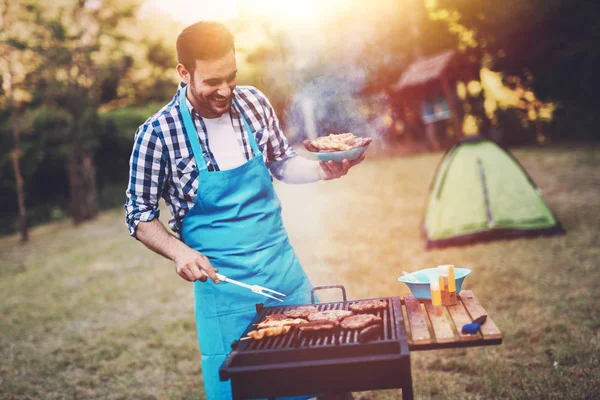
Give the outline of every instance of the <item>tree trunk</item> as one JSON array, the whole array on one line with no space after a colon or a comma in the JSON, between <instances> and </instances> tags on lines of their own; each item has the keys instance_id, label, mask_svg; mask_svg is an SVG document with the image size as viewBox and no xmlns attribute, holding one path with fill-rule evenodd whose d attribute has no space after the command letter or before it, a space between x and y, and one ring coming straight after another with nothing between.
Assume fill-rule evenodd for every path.
<instances>
[{"instance_id":1,"label":"tree trunk","mask_svg":"<svg viewBox=\"0 0 600 400\"><path fill-rule=\"evenodd\" d=\"M12 113L11 114L13 135L15 146L11 154L13 169L14 169L16 184L19 219L19 224L22 243L27 242L29 238L28 231L27 212L25 204L25 200L24 181L21 173L20 164L21 153L20 142L20 130L17 119L18 115L18 111L13 101Z\"/></svg>"},{"instance_id":2,"label":"tree trunk","mask_svg":"<svg viewBox=\"0 0 600 400\"><path fill-rule=\"evenodd\" d=\"M3 78L4 78L3 87L10 100L11 110L11 121L14 144L14 148L11 154L12 164L14 171L16 183L17 199L19 218L19 224L22 242L27 242L29 238L28 231L27 211L25 204L25 199L24 182L20 167L21 150L20 143L20 128L18 120L18 114L19 112L17 102L15 101L12 83L12 74L8 66L4 71Z\"/></svg>"},{"instance_id":3,"label":"tree trunk","mask_svg":"<svg viewBox=\"0 0 600 400\"><path fill-rule=\"evenodd\" d=\"M85 197L86 219L92 219L96 217L98 209L96 171L93 154L91 150L85 149L82 154L83 156L83 167L82 172L84 183Z\"/></svg>"},{"instance_id":4,"label":"tree trunk","mask_svg":"<svg viewBox=\"0 0 600 400\"><path fill-rule=\"evenodd\" d=\"M81 152L82 148L77 121L75 122L73 128L72 126L70 150L67 160L67 168L69 183L71 202L71 210L73 221L73 223L77 225L85 220L85 214L84 193L83 182L81 176Z\"/></svg>"}]
</instances>

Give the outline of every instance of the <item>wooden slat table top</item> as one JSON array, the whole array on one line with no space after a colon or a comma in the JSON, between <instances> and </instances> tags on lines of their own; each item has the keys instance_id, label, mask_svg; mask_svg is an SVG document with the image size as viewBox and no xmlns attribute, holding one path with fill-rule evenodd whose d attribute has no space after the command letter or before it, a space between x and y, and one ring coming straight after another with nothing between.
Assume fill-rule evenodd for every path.
<instances>
[{"instance_id":1,"label":"wooden slat table top","mask_svg":"<svg viewBox=\"0 0 600 400\"><path fill-rule=\"evenodd\" d=\"M480 327L480 331L484 339L496 339L501 338L501 333L486 311L475 297L471 291L467 290L468 291L462 291L459 295L461 301L472 319L476 319L482 315L488 315L485 323Z\"/></svg>"},{"instance_id":2,"label":"wooden slat table top","mask_svg":"<svg viewBox=\"0 0 600 400\"><path fill-rule=\"evenodd\" d=\"M420 301L411 296L404 298L402 302L406 308L411 334L410 333L409 346L412 342L416 344L431 344L432 339L427 326L425 313L421 310Z\"/></svg>"},{"instance_id":3,"label":"wooden slat table top","mask_svg":"<svg viewBox=\"0 0 600 400\"><path fill-rule=\"evenodd\" d=\"M402 304L406 312L409 327L408 338L410 350L428 350L433 349L495 345L502 343L502 335L490 316L470 290L463 290L458 296L458 302L455 306L442 307L444 312L440 315L435 315L434 308L429 300L422 300L416 299L412 296L407 296L402 299ZM476 318L484 314L488 317L477 334L462 334L461 329L463 325L470 323Z\"/></svg>"}]
</instances>

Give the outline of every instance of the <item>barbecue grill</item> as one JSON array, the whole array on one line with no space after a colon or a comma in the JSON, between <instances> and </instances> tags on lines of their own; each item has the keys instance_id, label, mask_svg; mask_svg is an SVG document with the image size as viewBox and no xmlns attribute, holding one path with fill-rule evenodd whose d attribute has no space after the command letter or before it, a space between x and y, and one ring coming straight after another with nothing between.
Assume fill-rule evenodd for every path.
<instances>
[{"instance_id":1,"label":"barbecue grill","mask_svg":"<svg viewBox=\"0 0 600 400\"><path fill-rule=\"evenodd\" d=\"M319 311L339 309L347 311L350 304L366 300L382 300L388 303L387 308L376 313L384 321L379 335L366 342L358 341L358 331L339 328L325 333L302 333L295 329L286 335L267 337L260 340L240 340L232 343L232 351L220 369L220 380L231 380L233 399L272 398L286 396L401 388L404 399L413 399L409 351L400 298L394 297L348 301L344 286L317 286L311 291L312 303ZM270 314L280 313L300 305L267 307L257 303L255 317L242 336L255 329L253 325ZM314 292L320 289L341 288L344 302L315 303Z\"/></svg>"}]
</instances>

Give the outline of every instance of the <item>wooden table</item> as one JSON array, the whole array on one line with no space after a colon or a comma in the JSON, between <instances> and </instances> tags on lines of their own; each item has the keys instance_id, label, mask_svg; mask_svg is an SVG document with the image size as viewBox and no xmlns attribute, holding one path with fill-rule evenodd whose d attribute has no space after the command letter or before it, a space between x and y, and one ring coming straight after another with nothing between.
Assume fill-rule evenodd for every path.
<instances>
[{"instance_id":1,"label":"wooden table","mask_svg":"<svg viewBox=\"0 0 600 400\"><path fill-rule=\"evenodd\" d=\"M457 305L444 307L441 315L435 315L431 301L415 299L412 295L402 298L402 307L408 322L407 329L409 348L412 351L493 345L502 344L502 334L490 316L470 290L462 290L458 296ZM483 314L487 315L486 321L480 328L478 334L465 334L461 333L462 326L469 323Z\"/></svg>"}]
</instances>

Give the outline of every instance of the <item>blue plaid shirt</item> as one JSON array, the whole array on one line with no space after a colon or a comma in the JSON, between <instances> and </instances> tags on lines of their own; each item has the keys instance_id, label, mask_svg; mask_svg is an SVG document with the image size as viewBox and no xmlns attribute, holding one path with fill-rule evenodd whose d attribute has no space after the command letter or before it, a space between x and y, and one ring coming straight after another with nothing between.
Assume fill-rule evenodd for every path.
<instances>
[{"instance_id":1,"label":"blue plaid shirt","mask_svg":"<svg viewBox=\"0 0 600 400\"><path fill-rule=\"evenodd\" d=\"M179 233L182 220L195 203L199 184L198 173L191 146L183 129L183 122L179 107L179 89L171 101L138 128L130 161L130 175L125 206L127 224L131 235L135 237L136 229L140 221L149 221L159 216L158 204L160 196L164 199L172 215L169 225L175 232ZM264 160L273 176L281 180L285 160L297 155L284 136L277 117L266 96L257 89L249 86L239 86L234 89L233 94L256 139ZM198 134L208 171L218 171L219 168L211 151L205 124L197 112L188 102ZM253 151L247 138L239 112L232 106L230 112L233 127L238 136L238 143L248 161L253 157Z\"/></svg>"}]
</instances>

